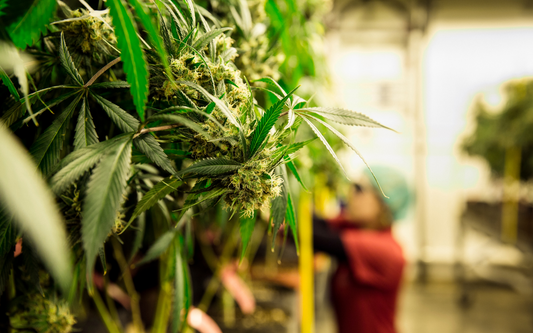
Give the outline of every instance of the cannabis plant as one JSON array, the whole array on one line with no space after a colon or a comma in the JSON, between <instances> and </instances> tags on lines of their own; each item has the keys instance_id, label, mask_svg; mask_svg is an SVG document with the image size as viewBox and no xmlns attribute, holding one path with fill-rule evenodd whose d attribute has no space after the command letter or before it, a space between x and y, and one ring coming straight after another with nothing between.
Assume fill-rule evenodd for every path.
<instances>
[{"instance_id":1,"label":"cannabis plant","mask_svg":"<svg viewBox=\"0 0 533 333\"><path fill-rule=\"evenodd\" d=\"M486 161L494 177L503 177L504 173L507 150L518 149L518 161L519 179L526 181L533 178L533 159L530 154L533 150L533 143L529 128L533 118L532 100L533 82L529 79L520 79L505 83L504 90L505 105L498 110L492 110L482 99L478 99L474 107L475 120L476 126L475 131L463 140L461 149L471 156L477 156Z\"/></svg>"},{"instance_id":2,"label":"cannabis plant","mask_svg":"<svg viewBox=\"0 0 533 333\"><path fill-rule=\"evenodd\" d=\"M61 1L48 0L20 1L2 0L0 4L4 41L0 48L3 86L1 91L0 152L0 247L2 259L0 270L0 291L4 292L2 306L11 316L2 326L17 330L24 328L39 332L69 332L74 320L65 301L81 300L85 294L90 296L110 332L120 332L120 325L113 317L111 304L106 306L95 289L106 285L107 254L112 253L119 268L122 286L130 297L133 324L139 333L145 329L140 317L139 300L132 279L131 264L138 266L159 257L161 286L154 331L165 331L169 320L173 333L183 330L191 302L191 284L187 262L193 210L201 206L204 211L221 203L229 213L238 217L243 249L248 245L258 210L269 210L274 234L283 223L296 236L297 227L287 168L302 182L293 162L299 150L312 140L294 142L301 124L308 125L343 169L336 155L316 125L323 125L357 153L356 148L327 121L355 126L386 127L359 113L337 108L313 107L295 93L297 88L286 92L272 77L257 80L276 100L268 109L259 105L254 97L254 87L234 64L238 46L228 35L231 30L191 0L177 1L107 0L104 8L93 9L83 0L80 8L71 8ZM141 260L137 254L145 240L150 243ZM28 62L30 58L34 69L28 74ZM147 215L157 209L161 214Z\"/></svg>"}]
</instances>

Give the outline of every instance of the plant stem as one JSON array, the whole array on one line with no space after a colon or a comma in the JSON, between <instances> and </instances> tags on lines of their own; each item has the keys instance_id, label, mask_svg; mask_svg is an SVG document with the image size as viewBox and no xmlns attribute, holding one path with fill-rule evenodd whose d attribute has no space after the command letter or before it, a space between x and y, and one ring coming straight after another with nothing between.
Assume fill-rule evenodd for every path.
<instances>
[{"instance_id":1,"label":"plant stem","mask_svg":"<svg viewBox=\"0 0 533 333\"><path fill-rule=\"evenodd\" d=\"M124 284L128 293L131 298L131 304L132 318L137 333L144 332L144 327L142 322L139 302L140 298L138 294L135 289L133 281L129 267L121 248L121 247L116 238L112 238L112 243L114 251L115 258L120 266L123 276Z\"/></svg>"},{"instance_id":2,"label":"plant stem","mask_svg":"<svg viewBox=\"0 0 533 333\"><path fill-rule=\"evenodd\" d=\"M217 291L220 284L220 271L223 266L230 260L236 244L236 232L240 223L236 222L232 228L230 233L229 238L224 247L219 261L219 265L215 271L209 283L198 307L201 310L205 312L208 308L213 298Z\"/></svg>"},{"instance_id":3,"label":"plant stem","mask_svg":"<svg viewBox=\"0 0 533 333\"><path fill-rule=\"evenodd\" d=\"M94 291L91 296L102 319L109 333L122 333L122 332L117 325L113 320L110 314L104 304L98 292L99 291Z\"/></svg>"},{"instance_id":4,"label":"plant stem","mask_svg":"<svg viewBox=\"0 0 533 333\"><path fill-rule=\"evenodd\" d=\"M154 333L165 333L167 330L169 316L170 312L172 291L172 281L168 279L168 267L171 267L171 256L169 256L167 251L160 259L160 276L164 277L162 281L157 303L155 320L154 321L151 332Z\"/></svg>"},{"instance_id":5,"label":"plant stem","mask_svg":"<svg viewBox=\"0 0 533 333\"><path fill-rule=\"evenodd\" d=\"M147 128L143 129L139 132L134 135L133 137L134 139L139 136L149 132L152 132L163 131L178 127L181 124L175 124L173 125L167 125L155 127Z\"/></svg>"},{"instance_id":6,"label":"plant stem","mask_svg":"<svg viewBox=\"0 0 533 333\"><path fill-rule=\"evenodd\" d=\"M118 57L106 65L97 72L84 86L84 88L86 88L90 86L106 71L113 66L118 63L121 59L122 58Z\"/></svg>"},{"instance_id":7,"label":"plant stem","mask_svg":"<svg viewBox=\"0 0 533 333\"><path fill-rule=\"evenodd\" d=\"M104 289L103 287L106 302L111 316L120 328L123 329L122 325L121 324L117 309L114 303L114 301L109 295L107 291L108 289L108 279L106 275L103 276L104 285Z\"/></svg>"}]
</instances>

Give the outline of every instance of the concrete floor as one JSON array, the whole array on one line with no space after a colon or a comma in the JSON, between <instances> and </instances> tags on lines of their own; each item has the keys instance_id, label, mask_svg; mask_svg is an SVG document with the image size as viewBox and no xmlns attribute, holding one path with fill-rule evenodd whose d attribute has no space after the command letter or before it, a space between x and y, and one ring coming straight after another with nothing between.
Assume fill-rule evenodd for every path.
<instances>
[{"instance_id":1,"label":"concrete floor","mask_svg":"<svg viewBox=\"0 0 533 333\"><path fill-rule=\"evenodd\" d=\"M509 289L493 285L477 285L470 288L469 297L470 303L468 307L460 307L458 301L461 297L460 289L456 285L450 284L431 284L427 285L407 284L404 288L400 298L398 322L399 333L533 333L533 297L519 294Z\"/></svg>"}]
</instances>

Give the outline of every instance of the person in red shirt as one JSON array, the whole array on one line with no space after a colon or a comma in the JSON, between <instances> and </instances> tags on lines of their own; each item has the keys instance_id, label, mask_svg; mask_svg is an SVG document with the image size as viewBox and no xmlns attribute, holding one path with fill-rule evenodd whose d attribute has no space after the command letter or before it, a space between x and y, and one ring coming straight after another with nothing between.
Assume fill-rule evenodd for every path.
<instances>
[{"instance_id":1,"label":"person in red shirt","mask_svg":"<svg viewBox=\"0 0 533 333\"><path fill-rule=\"evenodd\" d=\"M367 181L365 186L360 183L352 185L346 205L336 218L326 221L314 218L314 244L315 250L327 253L337 258L338 267L331 284L331 296L336 315L339 333L396 333L395 320L397 298L402 278L405 261L401 248L392 236L391 225L395 217L401 217L408 203L407 187L402 176L388 169L379 179L386 179L391 176L394 181L385 182L388 188L384 188L385 192L389 192L390 199L385 198Z\"/></svg>"}]
</instances>

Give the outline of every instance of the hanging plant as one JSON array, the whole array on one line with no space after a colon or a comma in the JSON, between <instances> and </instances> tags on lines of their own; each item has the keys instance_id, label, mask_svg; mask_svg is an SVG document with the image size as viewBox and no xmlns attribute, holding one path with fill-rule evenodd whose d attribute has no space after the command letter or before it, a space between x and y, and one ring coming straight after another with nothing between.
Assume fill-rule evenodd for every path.
<instances>
[{"instance_id":1,"label":"hanging plant","mask_svg":"<svg viewBox=\"0 0 533 333\"><path fill-rule=\"evenodd\" d=\"M97 262L106 271L106 248L111 246L124 278L124 287L131 296L133 321L139 332L143 330L138 309L138 298L131 282L130 266L145 237L147 211L158 208L165 217L152 226L156 237L138 266L159 257L164 264L163 285L173 290L172 332L181 331L190 305L190 282L187 263L188 226L192 223L189 211L198 205L208 209L221 201L228 212L241 216L241 233L245 249L250 239L257 210L269 210L273 229L277 231L284 221L296 239L297 227L288 182L287 167L301 183L293 162L299 150L311 141L295 142L295 136L302 124L308 125L343 169L337 156L316 125L322 124L358 154L352 143L327 122L329 121L355 126L386 127L362 114L338 108L309 107L307 101L296 95L297 87L287 92L272 78L258 79L261 89L276 97L276 101L268 109L258 105L253 88L234 63L238 47L228 35L230 30L191 1L175 1L107 0L103 9L95 10L82 1L84 8L73 10L59 1L29 1L20 18L14 1L0 1L1 15L13 22L4 27L13 43L7 41L0 50L2 76L0 135L7 138L0 149L0 196L2 207L0 214L0 291L10 290L7 300L12 303L19 297L30 297L15 307L10 325L28 325L39 332L68 332L74 320L62 304L61 299L76 299L89 292L110 333L120 331L96 291L95 266ZM35 326L25 302L31 302L35 296L45 308L55 303L62 320L47 322L49 326ZM43 271L36 260L13 260L12 252L21 238L24 249L35 249L45 266ZM38 68L26 77L21 61L10 62L21 55L31 56ZM37 234L47 226L60 229L44 242ZM43 195L36 198L27 185L28 178L35 181ZM127 246L120 244L120 234L133 233L133 242ZM44 201L34 207L21 204L26 198ZM17 136L27 149L27 154L12 138ZM53 278L45 285L35 274ZM30 222L36 216L42 216L43 224ZM158 317L157 326L166 327L165 320ZM129 250L128 260L123 252Z\"/></svg>"}]
</instances>

